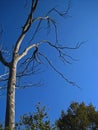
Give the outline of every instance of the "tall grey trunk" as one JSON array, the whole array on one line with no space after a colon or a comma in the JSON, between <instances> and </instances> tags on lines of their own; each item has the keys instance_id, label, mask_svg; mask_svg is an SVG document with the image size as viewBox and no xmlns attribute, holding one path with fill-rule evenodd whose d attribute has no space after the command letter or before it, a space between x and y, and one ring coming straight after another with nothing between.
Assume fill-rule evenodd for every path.
<instances>
[{"instance_id":1,"label":"tall grey trunk","mask_svg":"<svg viewBox=\"0 0 98 130\"><path fill-rule=\"evenodd\" d=\"M9 73L9 77L7 89L7 96L6 105L6 109L5 124L5 128L10 128L8 129L13 130L15 126L15 93L16 79L16 63L13 62L10 68Z\"/></svg>"}]
</instances>

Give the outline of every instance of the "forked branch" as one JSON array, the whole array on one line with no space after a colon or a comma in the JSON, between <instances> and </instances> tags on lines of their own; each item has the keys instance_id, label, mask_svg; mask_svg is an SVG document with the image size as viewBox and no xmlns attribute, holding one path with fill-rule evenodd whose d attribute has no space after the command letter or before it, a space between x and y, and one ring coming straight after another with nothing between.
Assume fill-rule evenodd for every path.
<instances>
[{"instance_id":1,"label":"forked branch","mask_svg":"<svg viewBox=\"0 0 98 130\"><path fill-rule=\"evenodd\" d=\"M47 56L39 51L41 49L37 49L41 47L39 46L45 44L55 49L59 56L60 59L61 57L62 62L66 63L70 63L70 61L66 59L69 58L72 60L74 60L73 58L65 53L64 50L71 49L71 50L74 49L78 49L84 42L83 43L79 43L74 46L76 47L70 47L58 45L59 44L55 45L55 44L51 42L46 40L43 40L39 42L31 45L27 47L19 57L20 59L24 57L32 48L36 48L35 49L32 54L32 56L27 58L22 64L26 66L25 67L23 71L22 70L22 75L20 72L21 77L22 76L26 74L25 72L28 72L28 69L31 62L35 60L35 62L39 63L39 64L43 62L39 62L42 56L46 61L47 61L50 66L51 67L52 67L54 71L58 73L65 81L74 86L77 86L79 89L79 87L76 83L69 80L65 77L63 73L58 70L51 62L51 60L49 60L48 56ZM31 71L30 74L33 74L33 71ZM27 74L28 76L28 73Z\"/></svg>"},{"instance_id":2,"label":"forked branch","mask_svg":"<svg viewBox=\"0 0 98 130\"><path fill-rule=\"evenodd\" d=\"M43 57L53 69L56 72L66 81L70 84L74 86L78 86L77 84L69 80L59 71L56 68L50 61L48 57L44 54L39 51L40 45L42 45L44 44L49 46L56 50L60 59L65 63L69 63L70 65L70 61L66 58L68 58L72 60L74 59L70 56L66 54L65 50L79 49L78 48L84 43L77 43L76 46L72 47L63 46L59 44L57 44L58 42L57 25L54 19L50 16L49 15L54 12L58 14L59 16L63 17L68 14L68 12L70 8L70 0L69 1L68 8L63 12L58 11L56 8L52 8L44 17L38 17L34 18L34 16L33 16L38 4L38 1L40 0L32 0L32 4L31 7L30 12L25 23L23 27L20 35L16 42L13 52L13 57L11 58L16 58L17 56L18 61L22 59L26 56L27 56L27 59L21 63L25 66L22 70L16 77L27 75L29 75L34 74L34 70L32 69L30 73L31 62L32 63L33 63L34 59L36 63L40 64L42 63L40 59L40 57ZM54 29L55 37L56 35L54 43L47 40L43 40L35 43L33 43L33 39L38 32L39 29L41 25L44 20L47 22L49 29L51 25ZM21 54L20 52L20 48L22 44L23 40L30 28L35 22L38 22L38 24L32 37L32 38L29 43L28 47L24 48L23 52ZM4 65L9 67L10 65L10 63L6 62L3 56L1 50L0 53L0 60ZM28 54L31 49L32 51L32 56L28 55Z\"/></svg>"},{"instance_id":3,"label":"forked branch","mask_svg":"<svg viewBox=\"0 0 98 130\"><path fill-rule=\"evenodd\" d=\"M32 19L33 15L34 11L35 12L38 2L38 0L32 0L32 4L30 14L29 14L26 22L24 26L23 27L21 34L16 43L14 50L14 54L18 54L20 49L21 44L26 34L31 26L32 22L33 17Z\"/></svg>"},{"instance_id":4,"label":"forked branch","mask_svg":"<svg viewBox=\"0 0 98 130\"><path fill-rule=\"evenodd\" d=\"M63 73L62 73L58 70L57 69L51 62L47 56L41 53L38 54L40 55L45 58L45 59L48 63L50 66L50 68L51 66L53 70L62 77L65 81L73 86L75 86L79 88L80 88L76 83L71 81L65 77Z\"/></svg>"}]
</instances>

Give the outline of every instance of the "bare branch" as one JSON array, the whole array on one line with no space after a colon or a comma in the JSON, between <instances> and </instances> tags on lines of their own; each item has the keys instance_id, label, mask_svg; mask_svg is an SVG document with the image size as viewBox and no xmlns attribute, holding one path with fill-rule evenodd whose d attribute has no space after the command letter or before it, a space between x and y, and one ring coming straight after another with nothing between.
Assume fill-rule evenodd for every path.
<instances>
[{"instance_id":1,"label":"bare branch","mask_svg":"<svg viewBox=\"0 0 98 130\"><path fill-rule=\"evenodd\" d=\"M29 41L32 41L37 33L38 33L38 30L41 24L42 20L47 20L48 27L50 28L50 23L52 23L55 29L56 41L57 44L58 42L57 29L56 23L55 20L54 20L48 15L50 14L54 12L55 12L62 17L63 16L69 15L68 14L70 7L70 0L69 0L68 4L67 9L63 12L62 13L55 8L53 8L49 11L48 12L44 17L39 17L32 20L32 22L35 22L39 20L39 22L33 35L31 40Z\"/></svg>"},{"instance_id":2,"label":"bare branch","mask_svg":"<svg viewBox=\"0 0 98 130\"><path fill-rule=\"evenodd\" d=\"M32 37L29 42L30 43L35 37L39 30L39 28L41 24L42 20L39 20L39 21L36 28Z\"/></svg>"},{"instance_id":3,"label":"bare branch","mask_svg":"<svg viewBox=\"0 0 98 130\"><path fill-rule=\"evenodd\" d=\"M10 67L10 63L7 62L4 58L2 54L2 51L0 49L0 62L4 65L8 67Z\"/></svg>"},{"instance_id":4,"label":"bare branch","mask_svg":"<svg viewBox=\"0 0 98 130\"><path fill-rule=\"evenodd\" d=\"M73 86L75 86L79 88L80 88L76 83L69 80L59 71L55 68L57 67L54 67L50 60L49 60L47 56L41 53L39 53L41 56L45 58L48 63L56 73L58 73L65 81Z\"/></svg>"},{"instance_id":5,"label":"bare branch","mask_svg":"<svg viewBox=\"0 0 98 130\"><path fill-rule=\"evenodd\" d=\"M33 74L35 74L41 69L38 69L36 70L35 66L32 66L31 69L29 64L31 63L29 62L30 63L26 64L24 69L22 71L18 72L16 77L20 78L23 77L29 76Z\"/></svg>"},{"instance_id":6,"label":"bare branch","mask_svg":"<svg viewBox=\"0 0 98 130\"><path fill-rule=\"evenodd\" d=\"M25 54L26 56L29 51L30 50L33 48L38 48L38 45L37 44L33 44L29 46L23 51L23 53L18 56L18 60L19 60L25 56Z\"/></svg>"},{"instance_id":7,"label":"bare branch","mask_svg":"<svg viewBox=\"0 0 98 130\"><path fill-rule=\"evenodd\" d=\"M60 45L55 45L49 41L45 40L44 42L48 43L49 45L57 49L63 49L61 50L65 49L68 50L66 49L72 50L80 48L80 46L84 44L86 42L84 41L85 42L80 42L79 44L79 42L73 47L64 46Z\"/></svg>"},{"instance_id":8,"label":"bare branch","mask_svg":"<svg viewBox=\"0 0 98 130\"><path fill-rule=\"evenodd\" d=\"M32 63L36 63L38 65L40 65L41 61L39 58L41 57L43 61L46 61L54 71L62 77L65 81L73 86L79 87L76 83L71 81L65 77L63 73L61 72L56 68L45 54L41 53L39 49L40 45L46 44L49 47L53 48L57 53L63 62L64 63L70 63L68 59L68 58L72 59L73 58L69 56L63 51L70 49L70 50L79 48L83 43L78 43L75 47L71 47L63 46L55 43L58 43L58 39L57 32L58 32L56 22L54 19L49 16L47 16L53 12L57 13L58 15L63 17L68 14L70 7L68 4L68 8L63 12L58 11L56 8L51 9L44 17L40 17L34 18L34 16L33 16L36 10L39 0L32 0L31 8L27 18L25 22L21 32L14 46L14 48L12 51L11 60L12 61L8 63L5 57L6 57L3 53L1 49L0 52L0 62L4 64L2 65L9 67L9 74L7 75L8 74L1 75L0 80L2 82L8 80L7 85L7 97L6 110L5 123L5 127L9 127L10 129L14 129L15 125L15 119L14 121L15 115L15 88L21 88L23 89L27 87L37 86L41 83L34 84L30 83L31 84L26 84L26 82L24 82L25 85L18 84L21 77L28 76L32 74L35 74L36 71L34 67L35 67L34 64L32 66ZM22 43L26 35L29 31L34 22L38 21L38 24L35 25L37 25L33 34L33 36L31 40L32 41L35 36L39 30L39 28L44 20L47 22L49 28L52 26L55 36L56 39L55 40L53 43L47 40L43 40L38 42L30 42L29 43L27 47L24 45L22 50L20 50L22 45ZM19 70L18 62L23 65ZM1 86L0 89L0 90L6 88ZM30 49L32 52L33 53L29 55ZM20 62L18 61L21 60ZM22 59L23 58L25 59Z\"/></svg>"},{"instance_id":9,"label":"bare branch","mask_svg":"<svg viewBox=\"0 0 98 130\"><path fill-rule=\"evenodd\" d=\"M68 13L70 9L70 7L71 1L69 0L68 3L67 9L64 11L63 12L59 11L57 10L59 9L54 8L50 9L47 14L48 15L52 13L53 12L57 13L59 16L63 17L67 15L68 15Z\"/></svg>"},{"instance_id":10,"label":"bare branch","mask_svg":"<svg viewBox=\"0 0 98 130\"><path fill-rule=\"evenodd\" d=\"M38 74L39 71L40 73L40 68L38 67L40 63L41 64L42 63L41 60L39 60L38 54L36 53L38 53L36 49L35 50L32 55L33 56L26 58L21 64L20 62L20 67L18 68L23 68L19 71L18 69L19 72L17 72L17 77L21 78L22 77L29 76L33 74L34 76L34 74Z\"/></svg>"},{"instance_id":11,"label":"bare branch","mask_svg":"<svg viewBox=\"0 0 98 130\"><path fill-rule=\"evenodd\" d=\"M25 85L16 85L16 89L22 89L34 87L38 87L42 86L42 83L40 82L36 83L31 83L29 84L25 83Z\"/></svg>"},{"instance_id":12,"label":"bare branch","mask_svg":"<svg viewBox=\"0 0 98 130\"><path fill-rule=\"evenodd\" d=\"M0 76L0 82L3 82L8 80L8 77L9 73L5 73L1 75Z\"/></svg>"},{"instance_id":13,"label":"bare branch","mask_svg":"<svg viewBox=\"0 0 98 130\"><path fill-rule=\"evenodd\" d=\"M1 78L5 76L8 76L9 74L10 73L7 73L0 75L0 79Z\"/></svg>"},{"instance_id":14,"label":"bare branch","mask_svg":"<svg viewBox=\"0 0 98 130\"><path fill-rule=\"evenodd\" d=\"M54 27L56 39L56 43L58 43L57 29L56 23L54 19L53 19L49 16L46 16L42 17L34 18L32 21L32 23L39 21L34 33L30 41L28 42L31 42L34 38L38 32L39 28L40 27L43 20L46 20L49 28L50 28L50 23L52 23L53 27Z\"/></svg>"},{"instance_id":15,"label":"bare branch","mask_svg":"<svg viewBox=\"0 0 98 130\"><path fill-rule=\"evenodd\" d=\"M17 54L18 54L21 44L24 38L26 33L29 29L31 26L32 22L32 18L33 14L36 9L38 2L38 0L32 0L32 4L30 14L29 14L26 22L24 26L23 27L21 34L17 41L14 49L14 53Z\"/></svg>"},{"instance_id":16,"label":"bare branch","mask_svg":"<svg viewBox=\"0 0 98 130\"><path fill-rule=\"evenodd\" d=\"M38 4L38 1L40 0L32 0L32 15L36 9L36 8Z\"/></svg>"},{"instance_id":17,"label":"bare branch","mask_svg":"<svg viewBox=\"0 0 98 130\"><path fill-rule=\"evenodd\" d=\"M8 81L8 78L2 78L1 77L0 82L3 82Z\"/></svg>"},{"instance_id":18,"label":"bare branch","mask_svg":"<svg viewBox=\"0 0 98 130\"><path fill-rule=\"evenodd\" d=\"M65 17L63 16L67 15L70 8L69 6L66 11L62 12L62 13L55 8L53 8L46 14L48 15L53 12L55 12L59 15Z\"/></svg>"},{"instance_id":19,"label":"bare branch","mask_svg":"<svg viewBox=\"0 0 98 130\"><path fill-rule=\"evenodd\" d=\"M27 76L33 74L34 74L34 70L32 70L30 69L29 71L30 65L34 60L39 63L41 63L38 56L43 56L48 62L51 67L64 79L69 83L74 86L75 86L79 87L78 86L76 83L69 80L59 71L56 69L50 61L47 56L46 56L40 52L38 52L38 48L39 48L41 44L46 44L55 49L56 49L57 53L58 51L59 56L63 62L63 63L67 63L71 64L70 61L65 58L66 57L70 58L71 60L75 60L70 56L68 55L64 52L62 51L65 49L78 49L83 43L84 45L84 42L76 44L76 46L74 47L70 47L62 46L57 44L57 45L52 43L52 42L45 40L43 40L37 43L33 44L32 44L25 49L22 54L20 54L18 58L20 59L24 57L32 48L36 48L35 49L32 54L32 56L26 59L22 64L26 66L23 68L22 66L23 70L24 71L22 71L16 76L18 77L25 76L23 75Z\"/></svg>"},{"instance_id":20,"label":"bare branch","mask_svg":"<svg viewBox=\"0 0 98 130\"><path fill-rule=\"evenodd\" d=\"M70 50L74 49L78 49L83 43L84 45L84 42L78 43L77 43L75 47L70 47L64 46L58 45L60 46L56 45L55 45L49 41L45 40L43 40L37 43L33 44L32 44L26 48L23 52L23 53L18 56L18 60L19 60L25 56L26 56L29 51L33 48L35 48L35 50L33 54L33 55L35 59L35 54L37 53L34 53L38 51L39 44L40 45L44 43L45 43L56 49L59 53L62 58L62 55L60 54L63 54L61 50L66 49L70 49Z\"/></svg>"}]
</instances>

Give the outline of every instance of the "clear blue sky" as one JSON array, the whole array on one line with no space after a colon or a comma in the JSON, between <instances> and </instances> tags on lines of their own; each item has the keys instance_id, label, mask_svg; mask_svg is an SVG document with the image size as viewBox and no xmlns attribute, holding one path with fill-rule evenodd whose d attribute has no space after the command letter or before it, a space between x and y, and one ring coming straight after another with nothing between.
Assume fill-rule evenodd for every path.
<instances>
[{"instance_id":1,"label":"clear blue sky","mask_svg":"<svg viewBox=\"0 0 98 130\"><path fill-rule=\"evenodd\" d=\"M73 46L78 42L87 41L80 49L71 51L68 53L79 61L74 61L71 65L66 64L66 65L59 63L55 54L54 58L54 63L59 70L69 79L76 82L82 88L80 89L74 87L67 83L57 74L53 70L47 66L42 67L43 72L37 75L35 79L41 79L44 84L40 87L36 87L30 88L23 90L17 90L16 95L16 119L18 119L20 115L30 112L34 110L34 105L39 101L49 109L49 115L51 120L54 120L58 118L62 109L66 110L72 101L82 102L83 100L87 104L92 103L98 111L98 105L97 101L98 97L97 90L98 92L98 59L97 61L98 52L98 0L72 0L70 9L69 14L65 19L61 18L56 15L55 17L57 21L58 26L59 42L64 45ZM14 44L20 34L21 28L24 23L30 8L29 7L29 2L24 9L25 0L19 0L15 1L11 0L8 1L4 0L0 1L0 2L0 26L2 26L4 30L3 35L1 40L3 44L3 47L11 50L12 45ZM44 15L48 10L55 6L62 11L67 5L67 0L54 0L56 1L51 0L43 1L45 0L40 0L38 8L35 15L36 16ZM5 107L5 100L6 98L4 94L0 99L0 122L4 121ZM2 74L5 70L0 62L0 74ZM43 34L39 34L38 37L36 35L36 40L44 38ZM51 57L55 53L49 50L45 50ZM50 34L50 40L53 40L53 36ZM33 79L29 77L29 81L32 81ZM43 50L46 48L42 48Z\"/></svg>"}]
</instances>

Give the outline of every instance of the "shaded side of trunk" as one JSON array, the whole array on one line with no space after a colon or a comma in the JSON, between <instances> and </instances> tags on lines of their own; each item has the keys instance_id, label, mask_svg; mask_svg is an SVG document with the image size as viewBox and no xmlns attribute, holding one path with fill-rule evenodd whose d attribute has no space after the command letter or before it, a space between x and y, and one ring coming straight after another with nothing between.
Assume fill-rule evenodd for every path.
<instances>
[{"instance_id":1,"label":"shaded side of trunk","mask_svg":"<svg viewBox=\"0 0 98 130\"><path fill-rule=\"evenodd\" d=\"M5 123L5 128L10 128L8 129L13 130L15 126L15 93L16 79L16 63L13 63L10 68L9 73L9 77L7 89L7 95L6 99L7 97L6 102L6 108Z\"/></svg>"}]
</instances>

